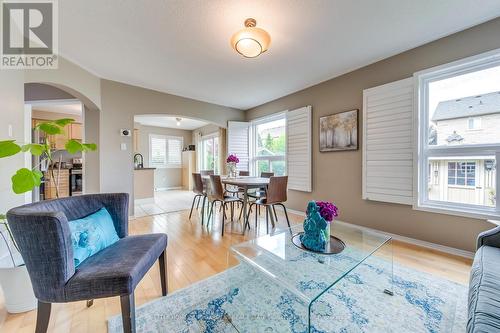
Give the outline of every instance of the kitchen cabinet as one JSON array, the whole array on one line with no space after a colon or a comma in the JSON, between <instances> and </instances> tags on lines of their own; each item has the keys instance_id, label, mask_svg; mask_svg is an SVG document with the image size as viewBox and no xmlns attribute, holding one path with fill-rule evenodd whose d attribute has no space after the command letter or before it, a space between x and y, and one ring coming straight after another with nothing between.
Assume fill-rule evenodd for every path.
<instances>
[{"instance_id":1,"label":"kitchen cabinet","mask_svg":"<svg viewBox=\"0 0 500 333\"><path fill-rule=\"evenodd\" d=\"M59 194L59 198L68 197L70 196L70 192L69 169L63 169L59 170L55 169L53 170L55 182L59 181L59 187L58 185ZM44 172L44 177L45 181L44 186L45 195L45 199L56 199L56 188L55 184L52 180L52 175L50 171L46 171L48 172Z\"/></svg>"},{"instance_id":2,"label":"kitchen cabinet","mask_svg":"<svg viewBox=\"0 0 500 333\"><path fill-rule=\"evenodd\" d=\"M64 150L66 142L70 139L73 139L81 141L82 139L82 124L78 123L67 124L63 129L65 133L54 135L48 135L47 138L51 145L51 149L60 150ZM33 128L39 124L50 120L37 119L33 119L32 122Z\"/></svg>"},{"instance_id":3,"label":"kitchen cabinet","mask_svg":"<svg viewBox=\"0 0 500 333\"><path fill-rule=\"evenodd\" d=\"M192 173L196 172L196 151L182 151L182 188L185 190L192 190L194 185Z\"/></svg>"},{"instance_id":4,"label":"kitchen cabinet","mask_svg":"<svg viewBox=\"0 0 500 333\"><path fill-rule=\"evenodd\" d=\"M79 140L81 141L83 137L82 134L82 124L78 123L73 123L69 125L70 129L69 134L71 139Z\"/></svg>"}]
</instances>

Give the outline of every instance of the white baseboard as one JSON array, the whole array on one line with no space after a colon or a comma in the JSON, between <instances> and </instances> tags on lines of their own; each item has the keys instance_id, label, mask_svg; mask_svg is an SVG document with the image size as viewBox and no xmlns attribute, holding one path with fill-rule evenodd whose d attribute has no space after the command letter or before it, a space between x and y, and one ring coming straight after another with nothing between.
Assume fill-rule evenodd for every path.
<instances>
[{"instance_id":1,"label":"white baseboard","mask_svg":"<svg viewBox=\"0 0 500 333\"><path fill-rule=\"evenodd\" d=\"M136 205L141 204L148 204L155 203L155 201L154 196L153 198L149 198L137 199L134 200L134 204Z\"/></svg>"},{"instance_id":2,"label":"white baseboard","mask_svg":"<svg viewBox=\"0 0 500 333\"><path fill-rule=\"evenodd\" d=\"M363 230L378 232L388 236L392 237L392 239L411 244L427 248L462 257L469 258L469 259L474 258L474 253L472 252L459 249L438 244L416 239L403 236L382 231L358 225L341 221L335 221L334 223L344 224ZM287 209L288 212L301 216L305 216L305 212Z\"/></svg>"},{"instance_id":3,"label":"white baseboard","mask_svg":"<svg viewBox=\"0 0 500 333\"><path fill-rule=\"evenodd\" d=\"M182 188L182 186L175 186L173 187L167 187L155 188L155 191L160 191L177 190L181 190Z\"/></svg>"}]
</instances>

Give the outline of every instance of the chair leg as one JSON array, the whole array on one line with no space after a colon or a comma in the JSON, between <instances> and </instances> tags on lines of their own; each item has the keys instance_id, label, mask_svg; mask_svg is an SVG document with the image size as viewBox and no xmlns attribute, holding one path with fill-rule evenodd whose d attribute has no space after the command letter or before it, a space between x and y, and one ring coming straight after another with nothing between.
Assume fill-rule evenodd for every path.
<instances>
[{"instance_id":1,"label":"chair leg","mask_svg":"<svg viewBox=\"0 0 500 333\"><path fill-rule=\"evenodd\" d=\"M201 200L201 194L198 198L196 207L197 211L199 209L199 205Z\"/></svg>"},{"instance_id":2,"label":"chair leg","mask_svg":"<svg viewBox=\"0 0 500 333\"><path fill-rule=\"evenodd\" d=\"M277 214L275 208L274 204L273 206L272 204L272 208L274 215L276 223L278 222L278 219Z\"/></svg>"},{"instance_id":3,"label":"chair leg","mask_svg":"<svg viewBox=\"0 0 500 333\"><path fill-rule=\"evenodd\" d=\"M122 313L123 331L125 333L135 333L135 306L134 293L129 294L131 295L120 296L120 301L122 309Z\"/></svg>"},{"instance_id":4,"label":"chair leg","mask_svg":"<svg viewBox=\"0 0 500 333\"><path fill-rule=\"evenodd\" d=\"M87 308L91 307L93 305L94 301L92 298L91 300L87 300L86 304Z\"/></svg>"},{"instance_id":5,"label":"chair leg","mask_svg":"<svg viewBox=\"0 0 500 333\"><path fill-rule=\"evenodd\" d=\"M269 234L269 206L265 206L266 216L266 233Z\"/></svg>"},{"instance_id":6,"label":"chair leg","mask_svg":"<svg viewBox=\"0 0 500 333\"><path fill-rule=\"evenodd\" d=\"M165 249L161 254L159 258L159 262L160 276L161 282L162 296L167 296L168 292L168 279L167 258L167 254Z\"/></svg>"},{"instance_id":7,"label":"chair leg","mask_svg":"<svg viewBox=\"0 0 500 333\"><path fill-rule=\"evenodd\" d=\"M200 197L197 194L193 199L191 208L189 216L189 219L191 219L192 214L196 199ZM199 204L199 199L198 202Z\"/></svg>"},{"instance_id":8,"label":"chair leg","mask_svg":"<svg viewBox=\"0 0 500 333\"><path fill-rule=\"evenodd\" d=\"M224 236L225 220L226 216L225 214L226 204L225 202L221 202L221 206L224 212L222 219L222 236Z\"/></svg>"},{"instance_id":9,"label":"chair leg","mask_svg":"<svg viewBox=\"0 0 500 333\"><path fill-rule=\"evenodd\" d=\"M39 301L38 302L36 325L35 333L46 333L48 328L50 318L51 308L51 303L46 303Z\"/></svg>"},{"instance_id":10,"label":"chair leg","mask_svg":"<svg viewBox=\"0 0 500 333\"><path fill-rule=\"evenodd\" d=\"M290 227L290 223L286 208L284 205L285 204L280 203L279 205L283 207L287 222L289 229Z\"/></svg>"},{"instance_id":11,"label":"chair leg","mask_svg":"<svg viewBox=\"0 0 500 333\"><path fill-rule=\"evenodd\" d=\"M212 215L214 207L214 205L216 201L214 201L216 200L212 201L212 203L211 203L209 212L207 220L207 227L208 225L208 224Z\"/></svg>"},{"instance_id":12,"label":"chair leg","mask_svg":"<svg viewBox=\"0 0 500 333\"><path fill-rule=\"evenodd\" d=\"M256 203L255 205L255 224L256 234L257 236L258 228L258 218L259 214L258 213L258 208Z\"/></svg>"},{"instance_id":13,"label":"chair leg","mask_svg":"<svg viewBox=\"0 0 500 333\"><path fill-rule=\"evenodd\" d=\"M238 219L238 221L241 220L242 215L243 211L243 207L240 208L240 213ZM240 202L238 200L237 205L239 207ZM245 224L246 222L245 226L245 228L247 223L248 225L248 221L246 220Z\"/></svg>"}]
</instances>

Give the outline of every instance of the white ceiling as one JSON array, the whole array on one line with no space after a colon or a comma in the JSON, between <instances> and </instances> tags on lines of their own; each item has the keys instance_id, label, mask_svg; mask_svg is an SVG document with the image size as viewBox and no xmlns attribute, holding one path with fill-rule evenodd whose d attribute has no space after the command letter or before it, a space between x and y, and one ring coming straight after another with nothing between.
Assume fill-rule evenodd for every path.
<instances>
[{"instance_id":1,"label":"white ceiling","mask_svg":"<svg viewBox=\"0 0 500 333\"><path fill-rule=\"evenodd\" d=\"M177 126L176 117L169 116L155 115L140 115L134 117L134 121L142 125L151 126L180 129L189 130L193 130L204 126L208 124L207 122L186 118L181 118L180 126Z\"/></svg>"},{"instance_id":2,"label":"white ceiling","mask_svg":"<svg viewBox=\"0 0 500 333\"><path fill-rule=\"evenodd\" d=\"M37 102L32 102L32 109L40 111L56 113L72 115L77 115L82 116L82 106L81 102L77 100L73 101L68 101L66 100L64 101Z\"/></svg>"},{"instance_id":3,"label":"white ceiling","mask_svg":"<svg viewBox=\"0 0 500 333\"><path fill-rule=\"evenodd\" d=\"M253 0L168 0L143 1L131 0L86 0L82 1L60 1L60 51L62 55L101 77L179 95L243 109L247 109L334 77L355 69L494 18L500 16L500 0L376 0ZM258 26L268 31L272 39L269 51L255 59L244 59L230 47L229 40L232 34L241 28L246 17L255 17Z\"/></svg>"}]
</instances>

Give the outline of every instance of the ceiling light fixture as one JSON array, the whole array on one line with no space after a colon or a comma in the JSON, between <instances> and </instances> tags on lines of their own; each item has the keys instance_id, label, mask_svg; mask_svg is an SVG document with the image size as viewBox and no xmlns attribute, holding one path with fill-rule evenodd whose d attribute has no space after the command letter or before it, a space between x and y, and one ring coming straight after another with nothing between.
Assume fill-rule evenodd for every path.
<instances>
[{"instance_id":1,"label":"ceiling light fixture","mask_svg":"<svg viewBox=\"0 0 500 333\"><path fill-rule=\"evenodd\" d=\"M180 118L176 118L176 125L179 126L180 126L181 122L182 119Z\"/></svg>"},{"instance_id":2,"label":"ceiling light fixture","mask_svg":"<svg viewBox=\"0 0 500 333\"><path fill-rule=\"evenodd\" d=\"M245 57L250 58L254 58L258 56L264 52L268 50L271 40L269 33L262 29L256 27L256 20L252 18L249 18L244 21L245 28L237 32L232 36L231 40L231 44L234 49L239 53Z\"/></svg>"}]
</instances>

